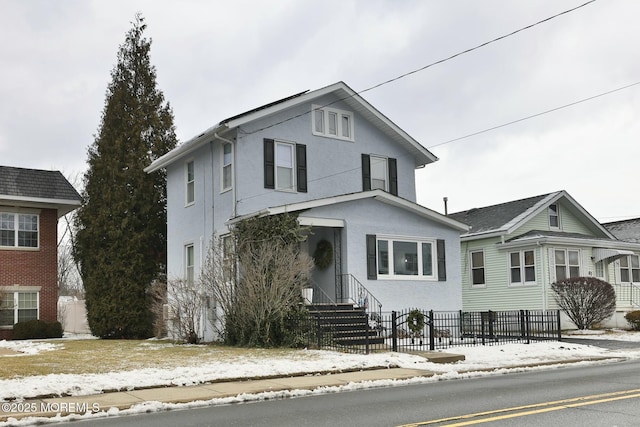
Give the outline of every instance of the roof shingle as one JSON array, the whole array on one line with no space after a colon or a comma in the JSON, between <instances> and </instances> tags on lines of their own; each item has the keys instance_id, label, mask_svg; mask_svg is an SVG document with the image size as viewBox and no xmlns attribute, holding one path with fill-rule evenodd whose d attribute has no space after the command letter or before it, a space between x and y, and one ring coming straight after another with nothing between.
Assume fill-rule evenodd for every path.
<instances>
[{"instance_id":1,"label":"roof shingle","mask_svg":"<svg viewBox=\"0 0 640 427\"><path fill-rule=\"evenodd\" d=\"M51 199L71 201L81 201L81 197L75 189L59 171L51 171L20 168L4 166L0 166L0 196L5 196L22 197L40 199Z\"/></svg>"}]
</instances>

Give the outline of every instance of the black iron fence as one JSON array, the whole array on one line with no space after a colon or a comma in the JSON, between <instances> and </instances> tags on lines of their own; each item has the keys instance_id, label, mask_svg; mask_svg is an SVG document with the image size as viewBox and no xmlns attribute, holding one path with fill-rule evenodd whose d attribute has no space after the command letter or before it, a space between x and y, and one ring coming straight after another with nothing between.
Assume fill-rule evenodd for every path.
<instances>
[{"instance_id":1,"label":"black iron fence","mask_svg":"<svg viewBox=\"0 0 640 427\"><path fill-rule=\"evenodd\" d=\"M294 345L312 348L332 349L342 351L366 353L377 351L396 351L400 352L443 349L458 346L497 345L512 342L527 343L545 340L561 340L560 310L544 311L532 311L528 310L469 312L462 311L440 312L411 309L397 312L358 316L335 313L322 315L315 313L299 317L289 325Z\"/></svg>"}]
</instances>

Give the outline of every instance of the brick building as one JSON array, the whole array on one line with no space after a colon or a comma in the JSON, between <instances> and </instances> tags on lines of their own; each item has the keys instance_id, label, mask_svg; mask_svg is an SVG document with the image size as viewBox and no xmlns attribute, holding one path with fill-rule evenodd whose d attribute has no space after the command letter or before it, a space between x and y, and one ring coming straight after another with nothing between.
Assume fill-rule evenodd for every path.
<instances>
[{"instance_id":1,"label":"brick building","mask_svg":"<svg viewBox=\"0 0 640 427\"><path fill-rule=\"evenodd\" d=\"M58 285L57 280L57 226L59 218L80 206L81 198L79 194L60 172L0 166L0 339L11 339L13 325L18 322L37 319L54 322L57 318Z\"/></svg>"}]
</instances>

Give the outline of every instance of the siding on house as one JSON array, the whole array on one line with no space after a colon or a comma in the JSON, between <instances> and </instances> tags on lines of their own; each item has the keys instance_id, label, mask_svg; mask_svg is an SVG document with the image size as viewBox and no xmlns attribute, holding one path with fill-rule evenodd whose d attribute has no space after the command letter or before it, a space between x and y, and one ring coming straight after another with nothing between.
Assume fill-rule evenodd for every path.
<instances>
[{"instance_id":1,"label":"siding on house","mask_svg":"<svg viewBox=\"0 0 640 427\"><path fill-rule=\"evenodd\" d=\"M471 233L462 236L462 268L463 310L558 309L551 286L556 279L555 250L579 251L579 274L583 276L596 276L596 266L594 260L594 248L618 248L614 250L639 251L640 247L617 241L564 191L459 213L453 214L456 219L468 218L472 226ZM509 253L517 251L533 251L535 256L535 284L515 285L510 284L510 266ZM482 250L484 254L485 286L472 286L471 264L470 253L475 250ZM605 279L614 285L619 282L619 260L606 263ZM559 227L549 227L549 207L552 202L559 206ZM474 225L484 232L493 232L493 237L483 238L481 234L473 235ZM518 221L522 223L515 229L510 229L507 225ZM499 216L501 221L491 220Z\"/></svg>"}]
</instances>

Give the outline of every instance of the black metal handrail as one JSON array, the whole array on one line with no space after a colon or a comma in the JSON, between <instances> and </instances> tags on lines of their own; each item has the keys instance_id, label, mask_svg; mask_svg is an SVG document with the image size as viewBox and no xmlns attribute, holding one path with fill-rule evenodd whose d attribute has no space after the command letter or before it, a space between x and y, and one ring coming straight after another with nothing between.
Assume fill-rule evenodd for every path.
<instances>
[{"instance_id":1,"label":"black metal handrail","mask_svg":"<svg viewBox=\"0 0 640 427\"><path fill-rule=\"evenodd\" d=\"M351 274L343 274L339 276L343 290L343 294L341 302L346 303L352 303L356 306L364 309L371 318L380 318L382 311L382 305L378 299L356 278Z\"/></svg>"}]
</instances>

